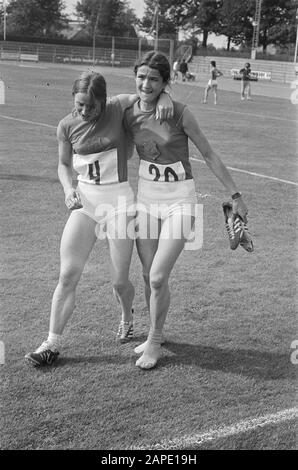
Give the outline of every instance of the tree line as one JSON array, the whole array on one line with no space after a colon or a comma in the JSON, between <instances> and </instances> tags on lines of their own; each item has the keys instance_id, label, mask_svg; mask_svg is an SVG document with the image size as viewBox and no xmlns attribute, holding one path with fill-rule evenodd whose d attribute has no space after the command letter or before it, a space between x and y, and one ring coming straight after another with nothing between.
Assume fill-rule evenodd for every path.
<instances>
[{"instance_id":1,"label":"tree line","mask_svg":"<svg viewBox=\"0 0 298 470\"><path fill-rule=\"evenodd\" d=\"M140 25L148 32L152 27L152 18L157 6L159 10L158 33L159 37L170 37L177 34L179 28L188 32L190 37L195 38L198 34L202 34L202 47L206 49L209 34L224 35L227 39L227 50L229 50L232 43L239 46L251 46L253 31L253 23L256 11L256 0L158 0L145 0L146 10ZM265 52L269 43L279 46L285 46L295 43L297 23L298 0L263 0L261 10L259 42Z\"/></svg>"},{"instance_id":2,"label":"tree line","mask_svg":"<svg viewBox=\"0 0 298 470\"><path fill-rule=\"evenodd\" d=\"M138 26L145 33L158 34L159 38L177 39L179 30L186 31L190 42L196 43L198 34L202 34L202 47L206 49L210 33L227 36L227 51L233 44L244 47L251 45L256 5L256 0L145 0L145 9L143 19L138 19L127 0L82 0L77 2L75 11L78 20L83 23L86 35L120 36L130 36L132 25ZM65 5L63 0L11 0L7 2L6 13L6 31L8 35L19 35L35 37L56 38L61 37L69 24L69 18L65 13ZM262 0L259 41L265 53L268 44L285 47L295 43L297 26L298 0ZM4 16L3 3L0 7L1 24L0 33L3 34ZM158 31L155 19L158 7Z\"/></svg>"}]
</instances>

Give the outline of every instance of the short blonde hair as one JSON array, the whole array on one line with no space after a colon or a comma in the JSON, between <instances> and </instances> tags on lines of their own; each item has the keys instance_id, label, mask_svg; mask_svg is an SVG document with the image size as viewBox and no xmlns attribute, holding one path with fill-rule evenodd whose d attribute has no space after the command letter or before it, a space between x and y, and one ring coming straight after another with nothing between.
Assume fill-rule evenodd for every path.
<instances>
[{"instance_id":1,"label":"short blonde hair","mask_svg":"<svg viewBox=\"0 0 298 470\"><path fill-rule=\"evenodd\" d=\"M102 105L103 109L105 109L107 96L106 86L106 82L104 78L100 73L92 72L83 72L81 76L77 79L75 81L73 85L72 92L73 97L77 93L84 93L88 94L91 98L93 102L100 101Z\"/></svg>"}]
</instances>

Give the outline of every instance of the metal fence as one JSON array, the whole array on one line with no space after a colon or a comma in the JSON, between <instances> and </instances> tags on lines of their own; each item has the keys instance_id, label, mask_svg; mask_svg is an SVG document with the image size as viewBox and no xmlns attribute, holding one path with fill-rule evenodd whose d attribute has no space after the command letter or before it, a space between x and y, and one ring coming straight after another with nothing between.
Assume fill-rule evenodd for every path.
<instances>
[{"instance_id":1,"label":"metal fence","mask_svg":"<svg viewBox=\"0 0 298 470\"><path fill-rule=\"evenodd\" d=\"M266 78L270 76L270 80L282 83L291 83L296 77L295 64L292 62L285 62L262 60L255 60L249 59L252 71L257 71L259 76L263 78L266 76ZM247 60L243 60L242 58L237 58L214 56L194 56L190 66L190 71L195 74L196 77L205 78L209 75L210 63L211 60L216 60L217 67L223 72L226 77L232 76L232 69L239 69L243 68L244 64Z\"/></svg>"},{"instance_id":2,"label":"metal fence","mask_svg":"<svg viewBox=\"0 0 298 470\"><path fill-rule=\"evenodd\" d=\"M174 41L169 39L149 40L146 38L135 38L103 37L102 36L94 38L92 46L80 46L56 44L10 41L0 41L0 60L37 61L59 63L80 63L98 65L110 65L122 67L132 66L136 60L144 53L149 50L157 49L166 54L171 64L173 62L174 46Z\"/></svg>"}]
</instances>

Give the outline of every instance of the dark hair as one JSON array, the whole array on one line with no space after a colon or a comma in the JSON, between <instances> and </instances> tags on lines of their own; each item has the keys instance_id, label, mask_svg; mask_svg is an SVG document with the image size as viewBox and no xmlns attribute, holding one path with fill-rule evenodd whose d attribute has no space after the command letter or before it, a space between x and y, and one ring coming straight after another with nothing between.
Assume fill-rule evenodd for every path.
<instances>
[{"instance_id":1,"label":"dark hair","mask_svg":"<svg viewBox=\"0 0 298 470\"><path fill-rule=\"evenodd\" d=\"M134 70L134 74L136 75L138 70L141 66L146 65L153 69L158 70L163 80L163 82L168 83L171 77L171 70L169 62L166 56L162 53L153 51L149 51L140 59L135 63Z\"/></svg>"},{"instance_id":2,"label":"dark hair","mask_svg":"<svg viewBox=\"0 0 298 470\"><path fill-rule=\"evenodd\" d=\"M216 67L216 62L214 61L212 61L210 62L212 66Z\"/></svg>"},{"instance_id":3,"label":"dark hair","mask_svg":"<svg viewBox=\"0 0 298 470\"><path fill-rule=\"evenodd\" d=\"M100 73L92 72L83 72L81 76L77 79L75 81L73 85L72 92L73 97L77 93L86 93L91 97L93 101L100 101L105 110L107 96L106 87L106 82L104 78Z\"/></svg>"},{"instance_id":4,"label":"dark hair","mask_svg":"<svg viewBox=\"0 0 298 470\"><path fill-rule=\"evenodd\" d=\"M246 63L245 66L246 67L250 67L250 63Z\"/></svg>"}]
</instances>

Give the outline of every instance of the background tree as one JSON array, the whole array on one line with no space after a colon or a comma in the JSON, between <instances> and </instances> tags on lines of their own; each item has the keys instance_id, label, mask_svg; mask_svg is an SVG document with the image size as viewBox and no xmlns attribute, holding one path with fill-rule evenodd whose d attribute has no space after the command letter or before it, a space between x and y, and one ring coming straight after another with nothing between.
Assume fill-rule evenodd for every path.
<instances>
[{"instance_id":1,"label":"background tree","mask_svg":"<svg viewBox=\"0 0 298 470\"><path fill-rule=\"evenodd\" d=\"M138 20L132 9L128 7L128 4L126 0L83 0L78 2L76 6L77 17L85 23L90 35L94 35L94 32L101 35L110 36L122 36L129 35L132 25L138 24Z\"/></svg>"},{"instance_id":2,"label":"background tree","mask_svg":"<svg viewBox=\"0 0 298 470\"><path fill-rule=\"evenodd\" d=\"M262 2L259 37L259 46L263 46L263 51L265 54L268 44L283 45L289 44L290 42L294 43L296 35L295 28L296 21L295 19L298 2L297 0L263 0ZM253 21L255 16L256 4L256 0L242 0L247 2L246 11L241 21L239 18L239 25L242 21L242 34L244 38L239 37L237 42L237 36L235 39L235 44L242 44L243 46L250 47L251 45L253 33Z\"/></svg>"},{"instance_id":3,"label":"background tree","mask_svg":"<svg viewBox=\"0 0 298 470\"><path fill-rule=\"evenodd\" d=\"M7 32L11 34L23 35L35 37L45 36L50 37L58 36L60 31L66 27L68 23L67 16L63 14L64 4L62 0L12 0L7 6Z\"/></svg>"},{"instance_id":4,"label":"background tree","mask_svg":"<svg viewBox=\"0 0 298 470\"><path fill-rule=\"evenodd\" d=\"M222 0L159 0L159 9L160 13L159 17L160 31L163 35L165 25L169 29L171 22L174 26L177 34L179 28L185 29L193 34L198 34L203 33L202 47L206 48L207 44L208 34L216 29L218 10ZM152 21L152 17L156 1L154 0L145 0L146 7L145 11L145 15L142 21L142 24L147 30Z\"/></svg>"},{"instance_id":5,"label":"background tree","mask_svg":"<svg viewBox=\"0 0 298 470\"><path fill-rule=\"evenodd\" d=\"M140 23L141 29L146 32L151 34L156 32L155 12L157 3L158 3L158 34L159 38L171 38L176 39L178 35L179 24L178 24L177 20L173 18L170 11L170 7L173 2L165 0L159 0L159 2L156 0L145 0L145 6L144 15Z\"/></svg>"},{"instance_id":6,"label":"background tree","mask_svg":"<svg viewBox=\"0 0 298 470\"><path fill-rule=\"evenodd\" d=\"M218 11L218 22L213 32L219 34L227 36L227 45L226 49L229 50L232 42L236 45L245 44L248 38L251 38L252 34L252 12L253 12L251 0L222 0L221 4Z\"/></svg>"},{"instance_id":7,"label":"background tree","mask_svg":"<svg viewBox=\"0 0 298 470\"><path fill-rule=\"evenodd\" d=\"M191 11L191 20L198 33L203 33L202 45L203 49L207 47L207 42L209 33L216 31L218 22L218 15L221 2L220 0L202 0L199 2L198 8L193 8Z\"/></svg>"},{"instance_id":8,"label":"background tree","mask_svg":"<svg viewBox=\"0 0 298 470\"><path fill-rule=\"evenodd\" d=\"M277 45L284 44L291 41L295 42L295 35L296 13L298 6L297 0L263 0L262 5L260 28L259 44L263 46L263 52L266 52L268 44L273 44Z\"/></svg>"}]
</instances>

